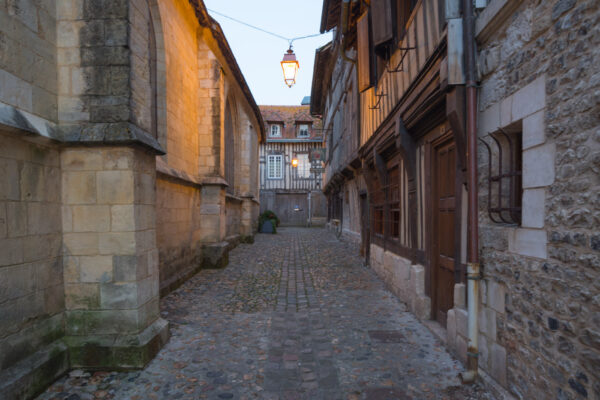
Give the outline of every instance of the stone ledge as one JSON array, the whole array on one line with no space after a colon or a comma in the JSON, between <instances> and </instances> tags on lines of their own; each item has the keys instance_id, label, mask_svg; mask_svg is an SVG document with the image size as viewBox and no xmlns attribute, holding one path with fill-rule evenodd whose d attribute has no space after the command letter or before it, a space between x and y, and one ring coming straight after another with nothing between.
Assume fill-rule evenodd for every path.
<instances>
[{"instance_id":1,"label":"stone ledge","mask_svg":"<svg viewBox=\"0 0 600 400\"><path fill-rule=\"evenodd\" d=\"M202 185L209 186L209 185L216 186L228 187L229 185L225 179L219 176L207 176L209 177L204 177L201 182Z\"/></svg>"},{"instance_id":2,"label":"stone ledge","mask_svg":"<svg viewBox=\"0 0 600 400\"><path fill-rule=\"evenodd\" d=\"M12 131L22 131L51 139L58 140L57 135L57 128L55 123L21 110L9 105L0 102L0 125L5 127Z\"/></svg>"},{"instance_id":3,"label":"stone ledge","mask_svg":"<svg viewBox=\"0 0 600 400\"><path fill-rule=\"evenodd\" d=\"M501 25L512 15L514 10L522 3L518 0L492 0L488 6L483 10L476 20L475 27L475 37L480 44L484 44L492 37L494 33L497 33Z\"/></svg>"},{"instance_id":4,"label":"stone ledge","mask_svg":"<svg viewBox=\"0 0 600 400\"><path fill-rule=\"evenodd\" d=\"M90 144L139 144L150 149L158 155L167 154L155 138L140 128L130 122L108 123L97 123L85 125L78 124L68 125L60 125L11 106L0 102L0 125L12 131L23 132L67 143Z\"/></svg>"},{"instance_id":5,"label":"stone ledge","mask_svg":"<svg viewBox=\"0 0 600 400\"><path fill-rule=\"evenodd\" d=\"M483 369L479 367L478 372L479 377L486 388L491 391L495 398L499 400L515 400L517 399L513 396L505 389L495 380Z\"/></svg>"},{"instance_id":6,"label":"stone ledge","mask_svg":"<svg viewBox=\"0 0 600 400\"><path fill-rule=\"evenodd\" d=\"M8 369L0 372L0 393L8 399L27 399L32 398L44 391L48 386L69 369L69 358L68 349L62 340L57 340L28 357L22 360Z\"/></svg>"},{"instance_id":7,"label":"stone ledge","mask_svg":"<svg viewBox=\"0 0 600 400\"><path fill-rule=\"evenodd\" d=\"M225 268L228 264L228 253L229 243L227 241L215 243L203 245L202 268L211 269L220 269Z\"/></svg>"},{"instance_id":8,"label":"stone ledge","mask_svg":"<svg viewBox=\"0 0 600 400\"><path fill-rule=\"evenodd\" d=\"M175 180L180 181L191 186L199 187L202 186L201 180L199 178L192 176L186 172L171 167L161 158L157 157L156 161L156 165L157 173L171 179Z\"/></svg>"},{"instance_id":9,"label":"stone ledge","mask_svg":"<svg viewBox=\"0 0 600 400\"><path fill-rule=\"evenodd\" d=\"M116 123L93 123L85 125L63 125L59 127L56 139L66 143L95 144L139 144L152 150L157 155L167 154L155 138L135 125L129 122L118 122Z\"/></svg>"},{"instance_id":10,"label":"stone ledge","mask_svg":"<svg viewBox=\"0 0 600 400\"><path fill-rule=\"evenodd\" d=\"M226 193L225 198L226 196L226 201L229 201L239 203L243 203L243 202L245 199L241 197L228 193Z\"/></svg>"},{"instance_id":11,"label":"stone ledge","mask_svg":"<svg viewBox=\"0 0 600 400\"><path fill-rule=\"evenodd\" d=\"M161 318L158 319L138 335L126 336L87 336L83 337L69 336L63 338L69 349L70 364L71 368L125 370L134 369L140 369L146 366L156 355L161 348L169 341L169 323Z\"/></svg>"}]
</instances>

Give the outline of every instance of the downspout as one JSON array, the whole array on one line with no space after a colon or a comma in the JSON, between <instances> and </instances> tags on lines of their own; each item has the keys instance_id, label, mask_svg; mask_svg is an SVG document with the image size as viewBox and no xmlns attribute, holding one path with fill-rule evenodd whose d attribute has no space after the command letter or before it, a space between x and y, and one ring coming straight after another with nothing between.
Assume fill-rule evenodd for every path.
<instances>
[{"instance_id":1,"label":"downspout","mask_svg":"<svg viewBox=\"0 0 600 400\"><path fill-rule=\"evenodd\" d=\"M477 97L475 51L473 0L463 0L464 36L465 60L466 96L467 142L468 220L468 250L467 269L468 291L468 329L467 370L462 376L463 383L473 383L478 375L478 310L480 271L478 233L478 198L477 175L477 156L476 101Z\"/></svg>"}]
</instances>

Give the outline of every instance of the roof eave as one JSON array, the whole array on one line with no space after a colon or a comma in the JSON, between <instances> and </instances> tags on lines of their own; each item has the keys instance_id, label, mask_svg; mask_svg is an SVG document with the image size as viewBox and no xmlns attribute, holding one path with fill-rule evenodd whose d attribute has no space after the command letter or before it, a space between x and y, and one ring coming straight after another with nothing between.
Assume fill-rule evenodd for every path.
<instances>
[{"instance_id":1,"label":"roof eave","mask_svg":"<svg viewBox=\"0 0 600 400\"><path fill-rule=\"evenodd\" d=\"M219 49L222 53L235 77L257 120L259 132L258 133L262 143L266 141L266 135L262 115L242 72L224 34L220 24L210 16L202 0L189 0L195 11L195 13L200 25L209 29L213 35L218 44Z\"/></svg>"},{"instance_id":2,"label":"roof eave","mask_svg":"<svg viewBox=\"0 0 600 400\"><path fill-rule=\"evenodd\" d=\"M321 116L323 109L322 92L324 84L322 77L324 76L323 71L327 63L327 59L329 58L332 44L332 42L330 42L315 51L315 60L313 70L313 79L311 89L311 93L310 114L313 116Z\"/></svg>"}]
</instances>

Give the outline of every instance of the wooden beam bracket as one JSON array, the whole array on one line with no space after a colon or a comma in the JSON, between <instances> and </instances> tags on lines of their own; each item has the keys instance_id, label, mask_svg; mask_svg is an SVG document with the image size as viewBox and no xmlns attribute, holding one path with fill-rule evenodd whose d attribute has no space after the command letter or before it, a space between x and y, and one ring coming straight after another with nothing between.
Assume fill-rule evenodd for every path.
<instances>
[{"instance_id":1,"label":"wooden beam bracket","mask_svg":"<svg viewBox=\"0 0 600 400\"><path fill-rule=\"evenodd\" d=\"M369 106L369 109L372 110L376 110L380 108L381 99L387 96L387 94L383 93L383 89L382 92L379 94L376 93L375 95L378 99L376 104L374 105L376 106Z\"/></svg>"},{"instance_id":2,"label":"wooden beam bracket","mask_svg":"<svg viewBox=\"0 0 600 400\"><path fill-rule=\"evenodd\" d=\"M386 65L386 69L388 73L395 73L402 72L404 67L403 63L404 63L405 58L408 53L409 50L414 50L417 48L415 47L399 47L398 49L402 51L403 51L401 58L398 64L395 68L391 70Z\"/></svg>"}]
</instances>

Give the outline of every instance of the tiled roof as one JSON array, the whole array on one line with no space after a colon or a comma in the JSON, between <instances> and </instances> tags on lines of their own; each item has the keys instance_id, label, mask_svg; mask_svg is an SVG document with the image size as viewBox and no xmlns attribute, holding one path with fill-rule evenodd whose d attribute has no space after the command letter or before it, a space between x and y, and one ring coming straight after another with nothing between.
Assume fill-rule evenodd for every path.
<instances>
[{"instance_id":1,"label":"tiled roof","mask_svg":"<svg viewBox=\"0 0 600 400\"><path fill-rule=\"evenodd\" d=\"M267 140L269 139L270 125L273 123L283 124L283 134L279 139L298 139L296 133L296 125L300 123L307 123L311 124L309 139L319 138L323 136L321 131L322 125L321 119L310 116L310 106L278 106L270 105L268 106L259 106L265 125L265 129Z\"/></svg>"}]
</instances>

